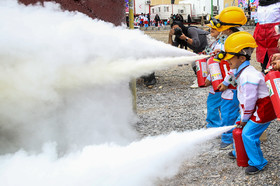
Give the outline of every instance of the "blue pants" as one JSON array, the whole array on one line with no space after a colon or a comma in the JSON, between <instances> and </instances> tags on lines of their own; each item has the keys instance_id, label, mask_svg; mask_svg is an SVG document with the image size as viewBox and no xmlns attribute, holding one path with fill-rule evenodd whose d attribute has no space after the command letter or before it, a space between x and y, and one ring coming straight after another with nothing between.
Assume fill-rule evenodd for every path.
<instances>
[{"instance_id":1,"label":"blue pants","mask_svg":"<svg viewBox=\"0 0 280 186\"><path fill-rule=\"evenodd\" d=\"M263 157L263 154L260 147L260 141L259 139L261 135L267 128L271 122L263 123L265 124L260 124L256 123L251 120L249 120L243 129L242 133L242 137L245 149L246 152L249 159L248 163L250 166L254 166L258 168L260 170L262 170L265 165L267 164L267 160ZM236 155L236 153L234 149L233 153L235 157Z\"/></svg>"},{"instance_id":2,"label":"blue pants","mask_svg":"<svg viewBox=\"0 0 280 186\"><path fill-rule=\"evenodd\" d=\"M221 98L221 92L217 92L214 94L209 93L207 100L207 115L206 120L207 124L207 128L216 127L220 127L222 126L222 122L220 114Z\"/></svg>"},{"instance_id":3,"label":"blue pants","mask_svg":"<svg viewBox=\"0 0 280 186\"><path fill-rule=\"evenodd\" d=\"M237 92L236 90L232 90L234 94L233 97L233 99L231 100L222 99L221 104L221 110L222 126L230 126L235 124L235 122L239 115L239 102L237 98ZM221 139L223 143L233 143L232 130L229 131L224 134L223 132Z\"/></svg>"}]
</instances>

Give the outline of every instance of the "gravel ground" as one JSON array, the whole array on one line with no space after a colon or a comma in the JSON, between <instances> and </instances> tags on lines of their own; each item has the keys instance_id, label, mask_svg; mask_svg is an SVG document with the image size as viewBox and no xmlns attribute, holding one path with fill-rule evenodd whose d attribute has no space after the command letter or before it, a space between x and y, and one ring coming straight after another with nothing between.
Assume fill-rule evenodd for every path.
<instances>
[{"instance_id":1,"label":"gravel ground","mask_svg":"<svg viewBox=\"0 0 280 186\"><path fill-rule=\"evenodd\" d=\"M206 122L206 101L208 93L208 88L191 89L190 86L196 78L189 64L182 66L175 66L166 70L160 71L156 71L157 84L151 89L145 87L141 79L137 79L137 112L140 121L138 122L136 127L141 136L156 135L169 133L172 131L182 131L199 129L205 126ZM231 160L226 156L229 151L219 150L220 139L215 139L210 142L210 150L204 152L191 161L187 161L183 163L177 175L172 178L158 181L156 185L174 186L179 185L280 185L280 155L279 157L280 147L279 136L280 122L275 121L268 127L267 137L267 141L261 143L262 149L265 157L269 162L264 171L256 175L249 176L244 174L245 168L237 166L235 160ZM168 30L161 31L146 31L145 33L158 40L166 42L168 35ZM254 66L259 69L259 64L253 63ZM247 30L252 33L254 30Z\"/></svg>"}]
</instances>

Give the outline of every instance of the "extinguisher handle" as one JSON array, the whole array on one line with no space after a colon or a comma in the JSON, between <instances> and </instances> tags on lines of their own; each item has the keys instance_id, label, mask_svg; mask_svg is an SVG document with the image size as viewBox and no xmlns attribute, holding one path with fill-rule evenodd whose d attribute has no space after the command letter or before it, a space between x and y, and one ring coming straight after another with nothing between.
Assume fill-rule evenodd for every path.
<instances>
[{"instance_id":1,"label":"extinguisher handle","mask_svg":"<svg viewBox=\"0 0 280 186\"><path fill-rule=\"evenodd\" d=\"M274 69L272 68L274 67L270 66L268 68L263 71L266 73L267 73L272 70Z\"/></svg>"},{"instance_id":2,"label":"extinguisher handle","mask_svg":"<svg viewBox=\"0 0 280 186\"><path fill-rule=\"evenodd\" d=\"M237 125L236 128L243 128L243 126L239 125Z\"/></svg>"},{"instance_id":3,"label":"extinguisher handle","mask_svg":"<svg viewBox=\"0 0 280 186\"><path fill-rule=\"evenodd\" d=\"M236 128L242 128L244 127L240 125L241 121L237 121L236 124Z\"/></svg>"}]
</instances>

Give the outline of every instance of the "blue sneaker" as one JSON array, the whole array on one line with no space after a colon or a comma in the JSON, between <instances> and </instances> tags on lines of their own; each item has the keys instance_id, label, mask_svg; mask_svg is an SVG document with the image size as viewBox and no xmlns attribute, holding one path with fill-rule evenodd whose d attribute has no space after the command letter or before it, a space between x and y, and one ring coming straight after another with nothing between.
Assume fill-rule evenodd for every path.
<instances>
[{"instance_id":1,"label":"blue sneaker","mask_svg":"<svg viewBox=\"0 0 280 186\"><path fill-rule=\"evenodd\" d=\"M248 166L245 171L246 174L253 175L258 173L262 170L260 170L254 166Z\"/></svg>"},{"instance_id":2,"label":"blue sneaker","mask_svg":"<svg viewBox=\"0 0 280 186\"><path fill-rule=\"evenodd\" d=\"M234 156L232 151L231 150L228 154L228 157L231 159L236 159L236 157Z\"/></svg>"}]
</instances>

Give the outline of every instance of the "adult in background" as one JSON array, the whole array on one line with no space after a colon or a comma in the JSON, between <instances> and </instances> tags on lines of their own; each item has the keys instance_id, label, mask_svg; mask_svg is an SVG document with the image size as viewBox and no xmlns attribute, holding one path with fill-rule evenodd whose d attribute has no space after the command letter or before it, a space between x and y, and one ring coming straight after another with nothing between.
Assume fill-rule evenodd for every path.
<instances>
[{"instance_id":1,"label":"adult in background","mask_svg":"<svg viewBox=\"0 0 280 186\"><path fill-rule=\"evenodd\" d=\"M201 53L206 47L208 45L207 40L207 35L210 33L196 27L185 27L182 22L182 21L176 19L171 25L171 29L169 33L169 36L168 43L174 46L187 49L190 48L195 53ZM196 66L195 62L192 62L192 67L196 75ZM197 88L197 80L194 81L195 84L190 87L194 88ZM175 35L174 42L173 39L173 35Z\"/></svg>"},{"instance_id":2,"label":"adult in background","mask_svg":"<svg viewBox=\"0 0 280 186\"><path fill-rule=\"evenodd\" d=\"M266 68L270 58L273 54L278 52L277 49L277 42L279 38L279 35L277 35L275 30L274 27L280 23L280 0L259 0L259 4L257 12L258 23L257 24L254 33L254 37L258 46L256 50L256 53L257 61L261 63L262 71L263 73Z\"/></svg>"},{"instance_id":3,"label":"adult in background","mask_svg":"<svg viewBox=\"0 0 280 186\"><path fill-rule=\"evenodd\" d=\"M174 14L171 14L170 18L168 19L170 20L169 23L171 25L172 25L176 17Z\"/></svg>"},{"instance_id":4,"label":"adult in background","mask_svg":"<svg viewBox=\"0 0 280 186\"><path fill-rule=\"evenodd\" d=\"M189 27L190 26L192 22L192 20L190 14L188 14L188 20L187 18L188 22Z\"/></svg>"},{"instance_id":5,"label":"adult in background","mask_svg":"<svg viewBox=\"0 0 280 186\"><path fill-rule=\"evenodd\" d=\"M178 47L180 44L181 48L183 48L187 49L188 48L192 49L194 53L199 53L203 51L207 45L207 35L210 33L196 27L185 27L181 21L179 21L175 20L171 25L171 29L169 33L169 38L168 43ZM174 41L173 42L172 36L175 35Z\"/></svg>"},{"instance_id":6,"label":"adult in background","mask_svg":"<svg viewBox=\"0 0 280 186\"><path fill-rule=\"evenodd\" d=\"M160 18L158 14L156 14L154 19L155 23L155 25L157 28L160 21Z\"/></svg>"},{"instance_id":7,"label":"adult in background","mask_svg":"<svg viewBox=\"0 0 280 186\"><path fill-rule=\"evenodd\" d=\"M148 13L147 15L148 23L149 27L151 25L150 22L150 14Z\"/></svg>"}]
</instances>

